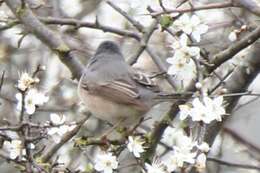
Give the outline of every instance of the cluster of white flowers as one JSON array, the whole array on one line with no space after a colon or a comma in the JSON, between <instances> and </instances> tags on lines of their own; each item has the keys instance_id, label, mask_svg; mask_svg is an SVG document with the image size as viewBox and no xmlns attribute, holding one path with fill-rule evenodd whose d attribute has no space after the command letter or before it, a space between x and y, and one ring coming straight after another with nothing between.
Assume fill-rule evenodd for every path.
<instances>
[{"instance_id":1,"label":"cluster of white flowers","mask_svg":"<svg viewBox=\"0 0 260 173\"><path fill-rule=\"evenodd\" d=\"M195 165L198 169L204 169L205 167L206 161L206 157L205 153L207 153L210 149L207 143L203 142L204 143L199 144L195 141L192 140L192 138L185 135L184 131L180 128L167 127L164 134L163 135L163 139L162 141L172 147L172 151L171 151L165 156L163 164L167 167L167 171L170 172L175 171L179 168L182 168L184 165L184 163L191 164Z\"/></svg>"},{"instance_id":2,"label":"cluster of white flowers","mask_svg":"<svg viewBox=\"0 0 260 173\"><path fill-rule=\"evenodd\" d=\"M201 35L207 32L208 30L208 26L205 24L203 24L199 17L196 15L195 14L190 17L189 15L185 13L177 20L173 23L173 27L183 31L185 33L192 36L197 42L200 42L201 38Z\"/></svg>"},{"instance_id":3,"label":"cluster of white flowers","mask_svg":"<svg viewBox=\"0 0 260 173\"><path fill-rule=\"evenodd\" d=\"M50 116L50 121L53 126L54 124L54 127L49 128L47 134L53 137L54 142L58 143L63 135L68 132L72 130L76 127L76 123L74 122L73 121L70 125L64 124L66 120L66 117L63 115L59 115L55 113L51 113Z\"/></svg>"},{"instance_id":4,"label":"cluster of white flowers","mask_svg":"<svg viewBox=\"0 0 260 173\"><path fill-rule=\"evenodd\" d=\"M195 64L191 57L193 57L197 59L199 59L200 55L200 48L198 47L192 46L188 46L188 37L186 34L182 34L180 37L180 41L179 42L175 42L170 46L173 48L174 52L174 56L172 57L167 58L167 62L172 65L168 68L168 72L167 73L171 75L177 75L183 79L184 79L192 74L194 74L195 70Z\"/></svg>"},{"instance_id":5,"label":"cluster of white flowers","mask_svg":"<svg viewBox=\"0 0 260 173\"><path fill-rule=\"evenodd\" d=\"M9 142L10 141L5 141L4 144L4 148L6 148L6 149L9 153L10 160L11 159L15 159L20 156L24 156L26 152L22 145L22 141L20 140L14 139L16 140L13 140Z\"/></svg>"},{"instance_id":6,"label":"cluster of white flowers","mask_svg":"<svg viewBox=\"0 0 260 173\"><path fill-rule=\"evenodd\" d=\"M187 104L183 105L179 105L180 111L180 119L183 120L187 118L189 116L191 117L193 121L203 121L203 122L208 124L213 121L215 120L220 121L222 120L222 116L226 114L225 109L223 105L223 97L221 96L215 97L217 98L212 99L206 96L204 96L202 101L198 98L196 98L193 100L191 105Z\"/></svg>"},{"instance_id":7,"label":"cluster of white flowers","mask_svg":"<svg viewBox=\"0 0 260 173\"><path fill-rule=\"evenodd\" d=\"M192 46L188 46L188 36L186 35L189 35L193 38L199 43L201 39L201 35L207 32L209 27L205 24L203 24L199 17L195 14L190 17L188 14L183 14L182 16L173 23L173 28L179 30L180 30L184 33L180 36L180 41L174 42L171 46L174 51L173 50L174 55L166 60L169 64L171 64L167 72L170 75L175 75L181 79L182 79L182 81L190 80L192 76L194 76L196 69L195 64L192 58L196 58L197 60L200 56L200 48L198 47Z\"/></svg>"},{"instance_id":8,"label":"cluster of white flowers","mask_svg":"<svg viewBox=\"0 0 260 173\"><path fill-rule=\"evenodd\" d=\"M18 139L14 139L10 141L4 141L4 143L3 148L6 149L9 153L10 160L11 159L15 159L19 157L20 159L25 160L26 151L22 144L22 141ZM35 148L34 144L31 143L29 146L30 149L34 149Z\"/></svg>"},{"instance_id":9,"label":"cluster of white flowers","mask_svg":"<svg viewBox=\"0 0 260 173\"><path fill-rule=\"evenodd\" d=\"M34 88L33 87L34 84L39 82L39 80L40 79L31 77L29 74L24 72L25 73L22 73L18 81L18 89L25 93L21 93L21 92L16 94L16 98L18 102L17 104L17 108L20 112L22 110L23 102L23 94L24 96L24 106L26 113L28 113L30 115L34 113L36 109L36 106L40 106L47 102L49 99L50 98L43 93Z\"/></svg>"}]
</instances>

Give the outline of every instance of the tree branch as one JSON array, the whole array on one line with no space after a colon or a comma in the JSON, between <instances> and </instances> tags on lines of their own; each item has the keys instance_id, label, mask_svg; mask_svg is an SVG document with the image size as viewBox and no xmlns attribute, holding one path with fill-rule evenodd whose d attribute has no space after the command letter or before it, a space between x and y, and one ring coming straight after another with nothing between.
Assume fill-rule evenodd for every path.
<instances>
[{"instance_id":1,"label":"tree branch","mask_svg":"<svg viewBox=\"0 0 260 173\"><path fill-rule=\"evenodd\" d=\"M33 34L45 44L52 50L58 54L60 59L70 70L72 74L72 77L75 78L79 79L81 76L81 74L83 67L77 59L77 58L71 51L71 50L67 44L62 40L61 36L50 29L41 22L37 18L28 7L26 4L22 6L22 4L20 0L5 0L6 4L26 28L29 32Z\"/></svg>"}]
</instances>

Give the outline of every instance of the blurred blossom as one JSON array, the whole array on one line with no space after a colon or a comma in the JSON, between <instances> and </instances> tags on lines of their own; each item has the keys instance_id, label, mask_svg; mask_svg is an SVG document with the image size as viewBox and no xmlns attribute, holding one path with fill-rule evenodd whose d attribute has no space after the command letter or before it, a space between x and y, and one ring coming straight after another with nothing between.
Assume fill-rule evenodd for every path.
<instances>
[{"instance_id":1,"label":"blurred blossom","mask_svg":"<svg viewBox=\"0 0 260 173\"><path fill-rule=\"evenodd\" d=\"M51 123L55 125L60 125L64 123L66 119L66 117L62 114L63 115L59 115L55 113L51 113L50 116Z\"/></svg>"},{"instance_id":2,"label":"blurred blossom","mask_svg":"<svg viewBox=\"0 0 260 173\"><path fill-rule=\"evenodd\" d=\"M145 168L147 171L147 173L168 173L166 165L160 161L160 160L156 159L151 163L153 164L145 163Z\"/></svg>"},{"instance_id":3,"label":"blurred blossom","mask_svg":"<svg viewBox=\"0 0 260 173\"><path fill-rule=\"evenodd\" d=\"M164 158L165 162L164 162L167 168L168 172L172 172L177 170L179 166L178 167L178 163L177 158L173 152L174 151L171 151L167 153L167 156L165 160Z\"/></svg>"},{"instance_id":4,"label":"blurred blossom","mask_svg":"<svg viewBox=\"0 0 260 173\"><path fill-rule=\"evenodd\" d=\"M76 0L70 1L72 0L63 0L59 3L63 4L60 6L65 14L71 17L72 17L79 13L82 9L81 3L80 0Z\"/></svg>"},{"instance_id":5,"label":"blurred blossom","mask_svg":"<svg viewBox=\"0 0 260 173\"><path fill-rule=\"evenodd\" d=\"M149 26L151 24L152 20L152 18L148 15L144 15L147 14L148 14L147 7L149 6L153 6L155 1L151 0L142 0L144 1L136 0L130 0L132 1L127 1L129 4L131 16L136 20L140 22L141 24L145 26Z\"/></svg>"},{"instance_id":6,"label":"blurred blossom","mask_svg":"<svg viewBox=\"0 0 260 173\"><path fill-rule=\"evenodd\" d=\"M207 159L205 154L204 153L200 153L202 154L198 154L200 155L197 157L195 166L199 172L202 172L206 167L206 161Z\"/></svg>"},{"instance_id":7,"label":"blurred blossom","mask_svg":"<svg viewBox=\"0 0 260 173\"><path fill-rule=\"evenodd\" d=\"M183 147L174 147L173 156L176 161L176 165L179 167L183 167L184 162L185 163L194 164L195 162L195 158L197 154L197 152L192 152L191 149L190 149Z\"/></svg>"},{"instance_id":8,"label":"blurred blossom","mask_svg":"<svg viewBox=\"0 0 260 173\"><path fill-rule=\"evenodd\" d=\"M223 98L224 97L220 96L213 99L212 99L208 97L203 97L203 101L200 101L199 98L195 98L192 103L192 108L189 107L189 105L179 105L180 111L180 119L183 120L187 118L187 116L191 116L192 120L195 121L203 121L203 122L208 124L212 121L214 120L221 121L222 119L222 115L226 114L225 109L223 105Z\"/></svg>"},{"instance_id":9,"label":"blurred blossom","mask_svg":"<svg viewBox=\"0 0 260 173\"><path fill-rule=\"evenodd\" d=\"M237 33L233 31L231 32L230 33L228 37L228 39L232 42L236 41L237 39Z\"/></svg>"},{"instance_id":10,"label":"blurred blossom","mask_svg":"<svg viewBox=\"0 0 260 173\"><path fill-rule=\"evenodd\" d=\"M114 170L118 168L118 162L116 156L115 157L112 153L108 152L106 153L104 153L98 154L96 159L94 167L96 171L106 173L112 173L113 171Z\"/></svg>"},{"instance_id":11,"label":"blurred blossom","mask_svg":"<svg viewBox=\"0 0 260 173\"><path fill-rule=\"evenodd\" d=\"M205 152L209 152L210 148L208 144L209 143L203 142L201 144L197 145L197 147L200 151Z\"/></svg>"},{"instance_id":12,"label":"blurred blossom","mask_svg":"<svg viewBox=\"0 0 260 173\"><path fill-rule=\"evenodd\" d=\"M38 106L42 105L48 101L49 99L49 97L44 94L40 92L36 89L32 88L34 89L30 89L27 93L25 93L24 103L25 111L30 115L34 113L36 109L36 106ZM18 99L17 108L20 112L22 109L22 95L21 93L17 93L16 96L17 101Z\"/></svg>"},{"instance_id":13,"label":"blurred blossom","mask_svg":"<svg viewBox=\"0 0 260 173\"><path fill-rule=\"evenodd\" d=\"M184 135L184 133L183 129L179 128L175 128L168 126L164 132L163 134L162 141L163 142L168 145L171 146L175 145L177 140L179 137Z\"/></svg>"},{"instance_id":14,"label":"blurred blossom","mask_svg":"<svg viewBox=\"0 0 260 173\"><path fill-rule=\"evenodd\" d=\"M25 91L25 90L30 88L34 83L38 83L39 81L39 79L37 78L32 78L28 73L24 72L20 75L20 77L18 81L18 87L21 91Z\"/></svg>"},{"instance_id":15,"label":"blurred blossom","mask_svg":"<svg viewBox=\"0 0 260 173\"><path fill-rule=\"evenodd\" d=\"M128 138L128 142L127 147L129 151L133 153L136 158L140 158L140 153L143 153L145 151L143 145L146 142L142 139L140 138L142 137L136 136L138 137L129 136Z\"/></svg>"},{"instance_id":16,"label":"blurred blossom","mask_svg":"<svg viewBox=\"0 0 260 173\"><path fill-rule=\"evenodd\" d=\"M185 33L192 36L197 42L200 42L201 38L201 35L207 32L208 30L208 26L202 23L202 22L198 16L196 15L195 14L190 17L188 14L184 13L179 19L174 22L173 27L174 27L181 30Z\"/></svg>"},{"instance_id":17,"label":"blurred blossom","mask_svg":"<svg viewBox=\"0 0 260 173\"><path fill-rule=\"evenodd\" d=\"M49 128L47 134L53 137L54 142L58 143L63 135L72 130L76 127L76 123L74 122L73 121L70 125L64 124L66 119L67 118L63 115L60 116L60 115L54 113L50 114L51 123L56 126L54 127Z\"/></svg>"},{"instance_id":18,"label":"blurred blossom","mask_svg":"<svg viewBox=\"0 0 260 173\"><path fill-rule=\"evenodd\" d=\"M20 156L24 156L26 153L26 152L22 145L22 141L20 140L12 140L11 142L7 141L4 142L4 146L7 150L9 152L9 156L11 159L15 159Z\"/></svg>"}]
</instances>

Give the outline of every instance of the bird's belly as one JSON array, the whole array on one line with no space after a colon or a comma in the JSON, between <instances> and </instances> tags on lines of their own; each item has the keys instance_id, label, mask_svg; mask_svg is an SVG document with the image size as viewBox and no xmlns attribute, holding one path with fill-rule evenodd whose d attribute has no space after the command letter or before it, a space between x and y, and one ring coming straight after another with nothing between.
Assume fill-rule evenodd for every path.
<instances>
[{"instance_id":1,"label":"bird's belly","mask_svg":"<svg viewBox=\"0 0 260 173\"><path fill-rule=\"evenodd\" d=\"M113 102L103 98L103 97L96 96L89 94L85 91L84 94L79 94L81 100L85 105L89 111L93 113L96 117L100 119L108 122L112 124L116 124L120 121L122 121L123 122L119 125L126 126L132 125L138 122L141 117L145 112L138 110L134 107L130 105L127 105Z\"/></svg>"}]
</instances>

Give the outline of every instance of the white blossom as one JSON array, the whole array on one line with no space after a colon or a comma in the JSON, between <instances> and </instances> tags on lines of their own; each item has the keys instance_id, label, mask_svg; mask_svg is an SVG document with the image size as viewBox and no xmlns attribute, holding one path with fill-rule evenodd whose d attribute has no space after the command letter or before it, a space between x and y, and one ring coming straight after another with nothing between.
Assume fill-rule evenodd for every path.
<instances>
[{"instance_id":1,"label":"white blossom","mask_svg":"<svg viewBox=\"0 0 260 173\"><path fill-rule=\"evenodd\" d=\"M156 159L151 163L153 164L145 163L145 168L147 171L147 173L168 173L166 165L163 164L160 160Z\"/></svg>"},{"instance_id":2,"label":"white blossom","mask_svg":"<svg viewBox=\"0 0 260 173\"><path fill-rule=\"evenodd\" d=\"M52 123L52 124L57 125L63 124L65 122L66 118L63 114L61 115L59 115L55 113L51 113L50 115L50 119Z\"/></svg>"},{"instance_id":3,"label":"white blossom","mask_svg":"<svg viewBox=\"0 0 260 173\"><path fill-rule=\"evenodd\" d=\"M20 140L15 140L17 139L10 141L12 142L6 141L4 142L4 146L7 150L9 152L9 156L11 159L15 159L20 156L24 156L26 152L22 145L22 141Z\"/></svg>"},{"instance_id":4,"label":"white blossom","mask_svg":"<svg viewBox=\"0 0 260 173\"><path fill-rule=\"evenodd\" d=\"M207 153L210 149L209 145L207 144L209 143L203 142L202 143L197 145L197 147L200 151L205 152Z\"/></svg>"},{"instance_id":5,"label":"white blossom","mask_svg":"<svg viewBox=\"0 0 260 173\"><path fill-rule=\"evenodd\" d=\"M223 107L224 101L223 96L219 96L213 99L209 98L210 97L205 97L205 101L204 101L207 108L213 119L216 119L218 121L222 121L222 115L226 114L226 112L224 106Z\"/></svg>"},{"instance_id":6,"label":"white blossom","mask_svg":"<svg viewBox=\"0 0 260 173\"><path fill-rule=\"evenodd\" d=\"M237 39L237 33L233 31L229 33L231 34L228 35L228 39L232 42L236 41Z\"/></svg>"},{"instance_id":7,"label":"white blossom","mask_svg":"<svg viewBox=\"0 0 260 173\"><path fill-rule=\"evenodd\" d=\"M17 87L22 91L26 91L25 90L30 88L34 83L38 83L39 81L39 79L38 78L34 78L29 75L28 73L24 72L20 75L20 78L19 78Z\"/></svg>"},{"instance_id":8,"label":"white blossom","mask_svg":"<svg viewBox=\"0 0 260 173\"><path fill-rule=\"evenodd\" d=\"M198 89L201 89L202 88L202 84L200 82L196 82L195 86L197 90Z\"/></svg>"},{"instance_id":9,"label":"white blossom","mask_svg":"<svg viewBox=\"0 0 260 173\"><path fill-rule=\"evenodd\" d=\"M36 109L36 106L38 106L42 105L48 101L49 97L48 97L44 94L40 92L36 89L31 89L26 93L25 94L24 103L25 111L30 115L34 113ZM19 110L23 109L22 108L22 95L21 93L17 93L16 96L17 101L18 99L17 108Z\"/></svg>"},{"instance_id":10,"label":"white blossom","mask_svg":"<svg viewBox=\"0 0 260 173\"><path fill-rule=\"evenodd\" d=\"M174 152L172 151L171 151L167 153L167 158L166 156L165 162L164 162L167 168L168 172L172 172L177 170L179 166L178 167L178 162L177 157L176 157Z\"/></svg>"},{"instance_id":11,"label":"white blossom","mask_svg":"<svg viewBox=\"0 0 260 173\"><path fill-rule=\"evenodd\" d=\"M192 152L191 149L189 149L185 147L174 147L174 149L173 153L176 160L176 163L178 167L183 167L184 161L185 163L194 164L195 162L195 158L197 154L197 152Z\"/></svg>"},{"instance_id":12,"label":"white blossom","mask_svg":"<svg viewBox=\"0 0 260 173\"><path fill-rule=\"evenodd\" d=\"M190 116L191 116L193 121L202 121L207 124L209 124L213 119L212 115L210 113L209 115L208 109L203 102L200 101L199 98L195 98L192 103L193 108L191 109Z\"/></svg>"},{"instance_id":13,"label":"white blossom","mask_svg":"<svg viewBox=\"0 0 260 173\"><path fill-rule=\"evenodd\" d=\"M179 42L174 42L171 46L174 50L174 54L173 58L175 58L179 57L185 59L187 61L191 60L191 57L194 57L198 59L200 56L200 48L195 46L188 46L188 37L187 35L183 33L180 37L180 38Z\"/></svg>"},{"instance_id":14,"label":"white blossom","mask_svg":"<svg viewBox=\"0 0 260 173\"><path fill-rule=\"evenodd\" d=\"M168 74L171 75L175 75L179 77L180 79L184 80L184 81L188 79L195 74L195 64L192 60L188 62L186 60L179 57L180 58L169 58L168 57L167 62L171 64L167 71Z\"/></svg>"},{"instance_id":15,"label":"white blossom","mask_svg":"<svg viewBox=\"0 0 260 173\"><path fill-rule=\"evenodd\" d=\"M205 24L203 24L199 17L196 15L195 14L190 17L189 15L185 13L179 19L174 22L173 27L174 27L181 30L185 33L192 36L197 42L200 42L201 38L201 35L207 32L208 30L208 26Z\"/></svg>"},{"instance_id":16,"label":"white blossom","mask_svg":"<svg viewBox=\"0 0 260 173\"><path fill-rule=\"evenodd\" d=\"M113 171L114 170L118 168L118 162L116 156L113 156L113 154L109 152L106 153L98 154L96 159L95 164L94 166L95 170L100 172L102 171L104 173L112 173Z\"/></svg>"},{"instance_id":17,"label":"white blossom","mask_svg":"<svg viewBox=\"0 0 260 173\"><path fill-rule=\"evenodd\" d=\"M189 137L185 135L181 135L183 136L178 136L180 137L176 140L176 144L175 146L182 149L187 150L192 150L194 146L198 145L196 144L198 143L194 141L193 142L192 137Z\"/></svg>"},{"instance_id":18,"label":"white blossom","mask_svg":"<svg viewBox=\"0 0 260 173\"><path fill-rule=\"evenodd\" d=\"M180 78L185 80L188 77L195 73L195 64L192 59L192 57L196 58L197 60L200 56L200 49L199 47L191 46L191 47L187 45L188 39L187 35L186 34L182 34L180 37L180 41L179 42L175 42L171 45L172 49L173 47L174 53L173 57L170 57L166 59L167 62L172 65L168 68L168 72L167 73L171 75L178 75Z\"/></svg>"},{"instance_id":19,"label":"white blossom","mask_svg":"<svg viewBox=\"0 0 260 173\"><path fill-rule=\"evenodd\" d=\"M133 153L136 158L140 158L140 153L143 153L145 151L143 145L145 141L143 140L139 137L137 137L129 136L128 138L128 142L127 147L129 151Z\"/></svg>"},{"instance_id":20,"label":"white blossom","mask_svg":"<svg viewBox=\"0 0 260 173\"><path fill-rule=\"evenodd\" d=\"M223 106L223 97L221 96L212 99L206 96L204 98L203 96L203 101L199 101L201 100L199 98L195 98L192 102L192 106L190 109L189 105L180 105L179 107L181 112L180 113L180 119L183 120L187 118L187 116L191 116L192 120L195 121L202 121L207 124L214 120L221 121L222 119L222 115L226 114L225 109Z\"/></svg>"},{"instance_id":21,"label":"white blossom","mask_svg":"<svg viewBox=\"0 0 260 173\"><path fill-rule=\"evenodd\" d=\"M48 135L52 136L53 139L55 143L58 143L63 135L68 132L74 129L76 126L75 122L73 122L70 124L69 125L65 124L64 125L66 118L64 115L59 116L58 114L52 113L50 115L51 123L55 126L48 129L47 134L48 132Z\"/></svg>"},{"instance_id":22,"label":"white blossom","mask_svg":"<svg viewBox=\"0 0 260 173\"><path fill-rule=\"evenodd\" d=\"M163 142L168 145L171 146L175 145L177 140L178 140L178 138L184 135L184 131L180 128L175 128L168 126L165 130L163 134L162 141Z\"/></svg>"},{"instance_id":23,"label":"white blossom","mask_svg":"<svg viewBox=\"0 0 260 173\"><path fill-rule=\"evenodd\" d=\"M196 162L195 166L199 172L200 171L201 171L205 169L206 167L206 159L207 159L205 154L204 153L200 153L202 154L199 154L196 160Z\"/></svg>"}]
</instances>

